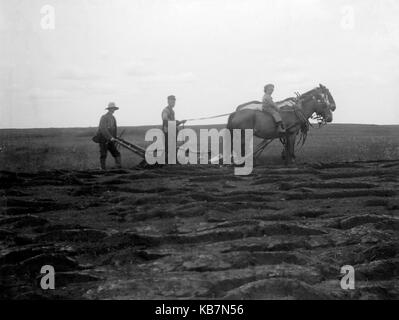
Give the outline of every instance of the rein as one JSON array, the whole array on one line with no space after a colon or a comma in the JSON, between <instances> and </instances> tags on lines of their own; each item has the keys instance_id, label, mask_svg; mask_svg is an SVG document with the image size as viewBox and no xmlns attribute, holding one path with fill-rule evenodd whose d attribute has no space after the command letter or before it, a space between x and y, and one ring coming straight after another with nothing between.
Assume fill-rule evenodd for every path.
<instances>
[{"instance_id":1,"label":"rein","mask_svg":"<svg viewBox=\"0 0 399 320\"><path fill-rule=\"evenodd\" d=\"M186 121L192 121L201 120L205 120L219 118L231 115L233 113L227 113L225 114L218 115L216 116L204 117L200 118L186 119Z\"/></svg>"},{"instance_id":2,"label":"rein","mask_svg":"<svg viewBox=\"0 0 399 320\"><path fill-rule=\"evenodd\" d=\"M327 125L327 123L325 119L321 116L316 114L317 115L312 116L311 119L313 120L317 120L317 122L319 126L319 128L323 126Z\"/></svg>"}]
</instances>

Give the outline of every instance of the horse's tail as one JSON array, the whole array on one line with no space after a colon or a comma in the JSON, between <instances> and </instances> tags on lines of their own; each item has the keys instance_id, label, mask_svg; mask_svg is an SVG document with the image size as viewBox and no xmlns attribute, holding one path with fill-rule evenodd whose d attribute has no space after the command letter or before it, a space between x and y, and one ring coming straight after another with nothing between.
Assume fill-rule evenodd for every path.
<instances>
[{"instance_id":1,"label":"horse's tail","mask_svg":"<svg viewBox=\"0 0 399 320\"><path fill-rule=\"evenodd\" d=\"M232 126L232 120L236 113L237 112L233 112L228 118L227 127L227 129L231 130L233 129Z\"/></svg>"}]
</instances>

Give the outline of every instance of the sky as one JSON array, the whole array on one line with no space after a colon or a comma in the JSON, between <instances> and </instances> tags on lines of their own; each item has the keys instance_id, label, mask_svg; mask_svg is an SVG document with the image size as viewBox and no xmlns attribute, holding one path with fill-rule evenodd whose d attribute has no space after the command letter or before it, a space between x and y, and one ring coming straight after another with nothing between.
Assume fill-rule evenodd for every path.
<instances>
[{"instance_id":1,"label":"sky","mask_svg":"<svg viewBox=\"0 0 399 320\"><path fill-rule=\"evenodd\" d=\"M231 112L240 104L262 98L264 84L275 83L274 100L281 100L294 95L294 91L305 92L321 84L329 88L337 104L333 121L337 123L399 124L399 1L393 0L171 0L0 0L0 128L79 127L96 126L108 102L113 101L121 108L115 115L120 126L160 125L162 109L167 105L166 97L173 93L177 98L175 111L178 119L184 119L211 116ZM189 124L223 123L227 119L217 119Z\"/></svg>"}]
</instances>

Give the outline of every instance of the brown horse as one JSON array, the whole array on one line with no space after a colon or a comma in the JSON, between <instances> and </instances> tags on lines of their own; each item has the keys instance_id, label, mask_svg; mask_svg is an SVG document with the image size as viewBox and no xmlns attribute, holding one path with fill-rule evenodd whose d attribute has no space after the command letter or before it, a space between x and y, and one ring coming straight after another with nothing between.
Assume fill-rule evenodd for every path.
<instances>
[{"instance_id":1,"label":"brown horse","mask_svg":"<svg viewBox=\"0 0 399 320\"><path fill-rule=\"evenodd\" d=\"M271 115L265 112L255 110L251 110L251 104L258 104L261 102L254 102L239 106L237 111L230 115L227 126L228 130L237 129L253 129L254 136L270 141L279 138L284 146L284 152L286 164L292 164L295 158L295 143L297 135L302 131L302 142L304 143L309 126L309 118L316 114L318 119L325 123L332 122L333 118L332 112L336 110L336 104L329 90L321 84L317 87L296 98L290 98L283 101L294 101L297 105L293 107L281 107L280 112L286 130L285 134L278 134L276 123ZM241 150L245 150L244 144Z\"/></svg>"}]
</instances>

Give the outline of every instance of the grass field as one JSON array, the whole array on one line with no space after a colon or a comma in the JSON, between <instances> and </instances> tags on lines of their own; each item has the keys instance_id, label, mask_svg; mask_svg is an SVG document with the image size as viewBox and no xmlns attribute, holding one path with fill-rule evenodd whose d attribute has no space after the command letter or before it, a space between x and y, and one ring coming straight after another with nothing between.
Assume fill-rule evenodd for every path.
<instances>
[{"instance_id":1,"label":"grass field","mask_svg":"<svg viewBox=\"0 0 399 320\"><path fill-rule=\"evenodd\" d=\"M39 171L53 169L70 169L81 170L98 168L99 156L98 146L91 141L91 137L95 134L97 128L79 128L53 129L14 129L0 130L0 169L12 171ZM302 163L325 162L334 162L399 159L399 126L354 125L348 124L333 124L320 128L315 127L311 129L305 146L297 152L297 162ZM152 127L121 127L119 131L125 130L124 136L126 140L142 146L149 145L144 140L145 132ZM281 144L275 140L263 154L258 163L263 164L276 164L280 163ZM125 150L121 150L125 167L132 167L140 161L139 157ZM113 165L113 160L109 159L109 165ZM200 127L192 127L197 130L206 126ZM217 128L223 128L220 124Z\"/></svg>"}]
</instances>

